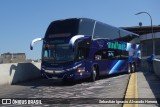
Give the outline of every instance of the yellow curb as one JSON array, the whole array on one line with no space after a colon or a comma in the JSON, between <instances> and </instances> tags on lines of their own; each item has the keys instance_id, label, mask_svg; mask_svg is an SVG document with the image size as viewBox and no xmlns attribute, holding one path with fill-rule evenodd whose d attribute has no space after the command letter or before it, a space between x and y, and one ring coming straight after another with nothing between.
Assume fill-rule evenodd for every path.
<instances>
[{"instance_id":1,"label":"yellow curb","mask_svg":"<svg viewBox=\"0 0 160 107\"><path fill-rule=\"evenodd\" d=\"M125 97L125 100L127 100L127 98L134 98L132 99L138 98L138 87L137 83L138 85L137 80L137 73L132 73L130 77L129 83L127 89ZM124 104L123 107L138 107L138 104Z\"/></svg>"}]
</instances>

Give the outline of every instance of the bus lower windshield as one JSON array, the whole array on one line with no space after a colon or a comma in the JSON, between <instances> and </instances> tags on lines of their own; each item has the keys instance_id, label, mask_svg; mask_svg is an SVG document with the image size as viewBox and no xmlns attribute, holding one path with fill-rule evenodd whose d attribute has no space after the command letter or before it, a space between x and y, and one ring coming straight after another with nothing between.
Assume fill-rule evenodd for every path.
<instances>
[{"instance_id":1,"label":"bus lower windshield","mask_svg":"<svg viewBox=\"0 0 160 107\"><path fill-rule=\"evenodd\" d=\"M69 44L44 44L43 49L42 56L42 60L50 63L62 63L69 62L74 60L74 54L73 50L69 47Z\"/></svg>"}]
</instances>

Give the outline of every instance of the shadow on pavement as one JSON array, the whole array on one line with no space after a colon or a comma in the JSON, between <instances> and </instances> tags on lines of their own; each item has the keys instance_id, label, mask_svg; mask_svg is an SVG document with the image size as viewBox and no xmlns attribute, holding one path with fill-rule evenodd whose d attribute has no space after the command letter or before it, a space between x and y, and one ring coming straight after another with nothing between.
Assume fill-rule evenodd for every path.
<instances>
[{"instance_id":1,"label":"shadow on pavement","mask_svg":"<svg viewBox=\"0 0 160 107\"><path fill-rule=\"evenodd\" d=\"M159 78L152 72L143 72L144 75L150 87L150 88L152 91L155 97L158 102L159 105L160 103L160 78Z\"/></svg>"},{"instance_id":2,"label":"shadow on pavement","mask_svg":"<svg viewBox=\"0 0 160 107\"><path fill-rule=\"evenodd\" d=\"M77 84L86 83L86 82L89 83L88 79L84 79L76 81L77 82L72 82L66 83L64 84L61 79L47 79L41 78L39 79L23 83L16 84L16 85L25 86L31 86L31 88L37 88L43 86L53 86L51 87L58 86L64 87L67 86L72 86ZM122 75L129 75L126 73L117 73L119 74L115 74L104 76L101 77L96 80L97 81L110 78Z\"/></svg>"},{"instance_id":3,"label":"shadow on pavement","mask_svg":"<svg viewBox=\"0 0 160 107\"><path fill-rule=\"evenodd\" d=\"M42 86L53 86L51 87L58 86L66 86L75 85L73 84L64 84L63 85L62 80L58 79L46 79L43 78L39 79L32 81L24 83L16 84L18 85L27 86L31 86L31 88L36 88Z\"/></svg>"}]
</instances>

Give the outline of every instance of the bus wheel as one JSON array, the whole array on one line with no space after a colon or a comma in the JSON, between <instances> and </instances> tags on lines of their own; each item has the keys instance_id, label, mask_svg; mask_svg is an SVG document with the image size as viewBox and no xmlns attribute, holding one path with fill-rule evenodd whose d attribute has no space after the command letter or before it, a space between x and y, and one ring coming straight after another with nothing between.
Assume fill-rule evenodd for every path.
<instances>
[{"instance_id":1,"label":"bus wheel","mask_svg":"<svg viewBox=\"0 0 160 107\"><path fill-rule=\"evenodd\" d=\"M136 68L135 64L132 64L132 72L133 74L136 70Z\"/></svg>"},{"instance_id":2,"label":"bus wheel","mask_svg":"<svg viewBox=\"0 0 160 107\"><path fill-rule=\"evenodd\" d=\"M94 82L96 79L97 74L96 69L94 66L92 69L92 72L90 80L92 82Z\"/></svg>"},{"instance_id":3,"label":"bus wheel","mask_svg":"<svg viewBox=\"0 0 160 107\"><path fill-rule=\"evenodd\" d=\"M128 73L131 73L132 71L132 69L131 64L128 64Z\"/></svg>"}]
</instances>

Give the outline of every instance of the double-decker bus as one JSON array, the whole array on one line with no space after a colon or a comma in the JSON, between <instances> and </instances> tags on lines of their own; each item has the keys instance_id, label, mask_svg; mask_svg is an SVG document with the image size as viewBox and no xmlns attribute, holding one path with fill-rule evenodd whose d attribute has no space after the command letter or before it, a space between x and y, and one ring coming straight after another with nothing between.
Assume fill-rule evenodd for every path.
<instances>
[{"instance_id":1,"label":"double-decker bus","mask_svg":"<svg viewBox=\"0 0 160 107\"><path fill-rule=\"evenodd\" d=\"M43 40L42 53L41 71L42 75L50 79L53 78L60 78L64 81L72 81L87 78L91 81L95 81L99 76L112 74L124 72L128 72L128 73L136 71L138 54L139 48L139 37L137 34L118 28L109 25L92 19L84 18L70 18L72 19L59 20L51 22L45 34L44 38L37 38L32 41L29 48L33 49L33 44L38 41Z\"/></svg>"}]
</instances>

